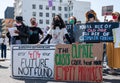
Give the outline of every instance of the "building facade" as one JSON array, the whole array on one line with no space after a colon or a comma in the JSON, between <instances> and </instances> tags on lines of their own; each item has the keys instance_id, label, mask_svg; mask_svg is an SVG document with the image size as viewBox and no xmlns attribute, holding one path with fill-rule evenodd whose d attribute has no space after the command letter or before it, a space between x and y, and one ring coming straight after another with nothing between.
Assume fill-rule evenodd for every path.
<instances>
[{"instance_id":1,"label":"building facade","mask_svg":"<svg viewBox=\"0 0 120 83\"><path fill-rule=\"evenodd\" d=\"M23 16L24 22L25 24L30 25L30 19L31 17L35 17L37 19L38 25L40 28L44 29L47 25L51 25L52 19L56 14L62 15L61 16L65 22L67 22L69 17L71 16L75 16L76 17L78 21L80 21L84 23L85 21L85 14L89 9L90 11L90 6L91 6L90 2L84 2L73 0L53 0L53 4L52 7L49 7L48 4L48 0L15 0L15 1L14 5L15 9L14 15L17 16Z\"/></svg>"},{"instance_id":2,"label":"building facade","mask_svg":"<svg viewBox=\"0 0 120 83\"><path fill-rule=\"evenodd\" d=\"M5 11L5 19L14 19L14 7L7 7Z\"/></svg>"}]
</instances>

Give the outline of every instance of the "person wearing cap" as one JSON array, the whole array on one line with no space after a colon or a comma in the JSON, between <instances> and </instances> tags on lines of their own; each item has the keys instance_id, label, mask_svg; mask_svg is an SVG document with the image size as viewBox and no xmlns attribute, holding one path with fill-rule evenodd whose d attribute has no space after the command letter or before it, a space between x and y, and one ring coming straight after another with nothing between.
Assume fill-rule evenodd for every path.
<instances>
[{"instance_id":1,"label":"person wearing cap","mask_svg":"<svg viewBox=\"0 0 120 83\"><path fill-rule=\"evenodd\" d=\"M108 65L111 69L112 70L107 73L111 74L118 74L115 70L116 68L120 68L120 48L114 48L114 43L107 43L106 51L108 58ZM113 12L111 16L112 16L112 20L109 21L111 22L120 22L120 16L119 12Z\"/></svg>"},{"instance_id":2,"label":"person wearing cap","mask_svg":"<svg viewBox=\"0 0 120 83\"><path fill-rule=\"evenodd\" d=\"M37 25L36 18L31 18L30 21L31 25L29 33L29 41L28 39L30 45L31 44L35 44L39 43L42 38L44 37L43 32L38 26L37 28ZM41 34L41 39L40 37Z\"/></svg>"},{"instance_id":3,"label":"person wearing cap","mask_svg":"<svg viewBox=\"0 0 120 83\"><path fill-rule=\"evenodd\" d=\"M11 43L14 44L27 44L28 42L29 33L29 29L23 22L23 17L21 16L16 16L16 21L14 25L15 28L16 26L17 30L13 31L17 34L19 35L17 36L15 36L11 37ZM7 36L10 37L10 33L8 31Z\"/></svg>"}]
</instances>

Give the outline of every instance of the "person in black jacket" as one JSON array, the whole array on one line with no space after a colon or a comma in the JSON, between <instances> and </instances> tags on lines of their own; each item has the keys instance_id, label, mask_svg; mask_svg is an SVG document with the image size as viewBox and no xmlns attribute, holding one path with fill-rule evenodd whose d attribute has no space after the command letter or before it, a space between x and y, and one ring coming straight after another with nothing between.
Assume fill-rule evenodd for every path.
<instances>
[{"instance_id":1,"label":"person in black jacket","mask_svg":"<svg viewBox=\"0 0 120 83\"><path fill-rule=\"evenodd\" d=\"M16 22L14 26L15 27L18 29L14 31L17 35L18 33L18 36L10 36L10 34L8 31L7 36L11 39L11 43L14 44L28 44L29 30L29 29L23 22L23 17L21 16L16 16Z\"/></svg>"},{"instance_id":2,"label":"person in black jacket","mask_svg":"<svg viewBox=\"0 0 120 83\"><path fill-rule=\"evenodd\" d=\"M42 40L41 44L42 44L48 39L51 37L52 38L50 42L50 44L63 44L64 43L63 39L65 35L66 39L70 42L70 45L72 43L67 33L67 31L65 27L66 27L65 24L62 19L59 15L56 15L53 19L53 21L51 26L46 37Z\"/></svg>"}]
</instances>

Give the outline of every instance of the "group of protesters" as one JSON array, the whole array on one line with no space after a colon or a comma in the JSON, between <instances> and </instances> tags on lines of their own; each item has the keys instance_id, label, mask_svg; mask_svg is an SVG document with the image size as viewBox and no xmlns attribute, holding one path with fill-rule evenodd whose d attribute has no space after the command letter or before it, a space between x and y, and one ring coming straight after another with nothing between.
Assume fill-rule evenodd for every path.
<instances>
[{"instance_id":1,"label":"group of protesters","mask_svg":"<svg viewBox=\"0 0 120 83\"><path fill-rule=\"evenodd\" d=\"M52 26L47 27L46 31L44 32L42 31L40 27L37 26L37 22L35 17L34 19L34 17L30 19L31 26L26 26L23 22L23 17L21 16L16 16L16 21L14 25L14 26L18 29L14 31L14 32L19 35L13 36L11 36L9 32L9 30L7 34L6 34L9 39L11 44L47 44L45 43L52 44L62 44L66 43L65 41L67 40L67 43L72 44L72 43L76 43L75 41L74 34L70 36L67 31L66 28L66 26L63 20L60 15L55 15L53 18L51 25ZM110 69L109 73L114 74L119 70L120 66L120 55L119 57L120 52L120 48L114 48L114 44L113 42L111 43L105 43L106 45L106 54L108 58L108 65L110 68ZM87 11L85 15L86 19L86 23L100 22L95 11L94 10L91 10ZM108 22L120 22L120 16L119 12L113 12L111 16L112 16L112 20L108 21L107 19ZM76 26L74 25L81 23L77 21L76 17L72 16L70 18L69 16L68 23L73 25L73 30L75 33L75 30L74 30ZM80 42L76 42L78 43ZM105 20L106 22L106 19ZM5 56L6 58L6 55Z\"/></svg>"}]
</instances>

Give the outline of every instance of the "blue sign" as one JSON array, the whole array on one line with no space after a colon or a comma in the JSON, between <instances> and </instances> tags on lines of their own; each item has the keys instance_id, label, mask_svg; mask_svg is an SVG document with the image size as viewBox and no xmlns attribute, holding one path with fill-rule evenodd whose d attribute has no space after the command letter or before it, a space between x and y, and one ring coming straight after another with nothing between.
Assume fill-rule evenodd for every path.
<instances>
[{"instance_id":1,"label":"blue sign","mask_svg":"<svg viewBox=\"0 0 120 83\"><path fill-rule=\"evenodd\" d=\"M119 27L119 23L113 22L114 23L106 22L94 22L96 23L91 23L81 24L75 25L77 26L76 29L77 29L75 33L74 31L75 35L75 40L78 42L88 42L92 43L97 42L113 42L113 38L112 29L117 28Z\"/></svg>"}]
</instances>

